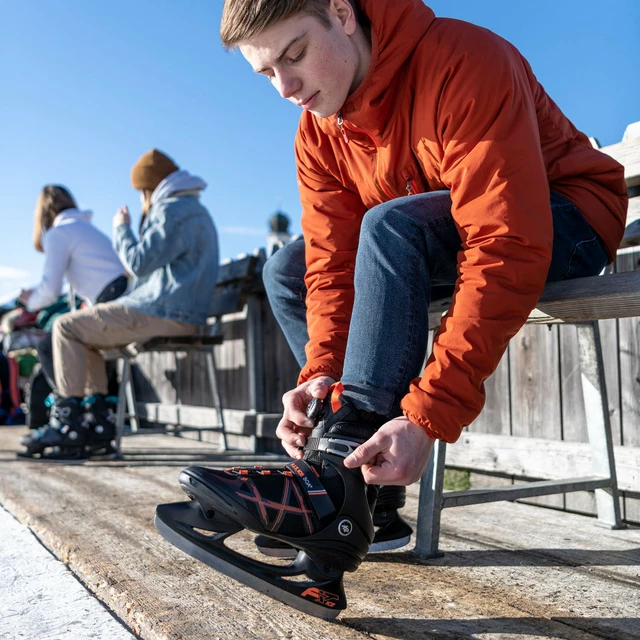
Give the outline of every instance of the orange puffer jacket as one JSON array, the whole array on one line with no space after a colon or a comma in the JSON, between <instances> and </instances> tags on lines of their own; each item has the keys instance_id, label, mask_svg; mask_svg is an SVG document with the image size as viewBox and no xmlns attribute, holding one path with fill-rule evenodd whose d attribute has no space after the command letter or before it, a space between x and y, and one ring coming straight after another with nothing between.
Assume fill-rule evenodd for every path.
<instances>
[{"instance_id":1,"label":"orange puffer jacket","mask_svg":"<svg viewBox=\"0 0 640 640\"><path fill-rule=\"evenodd\" d=\"M460 233L463 249L458 258L459 275L452 304L441 325L422 379L414 379L401 405L405 415L434 437L453 443L463 428L475 419L484 405L484 381L495 369L507 345L526 320L542 292L550 263L553 234L549 188L572 200L603 240L612 260L623 233L627 202L622 166L592 147L585 135L577 131L543 89L526 61L513 45L485 29L456 20L438 18L419 0L361 0L360 4L371 21L372 57L370 68L361 86L351 95L338 116L320 119L306 112L302 115L295 145L303 213L302 224L306 244L308 329L307 361L299 382L321 375L341 377L354 295L353 278L360 226L365 212L377 204L411 193L447 189L451 190L452 214Z\"/></svg>"}]
</instances>

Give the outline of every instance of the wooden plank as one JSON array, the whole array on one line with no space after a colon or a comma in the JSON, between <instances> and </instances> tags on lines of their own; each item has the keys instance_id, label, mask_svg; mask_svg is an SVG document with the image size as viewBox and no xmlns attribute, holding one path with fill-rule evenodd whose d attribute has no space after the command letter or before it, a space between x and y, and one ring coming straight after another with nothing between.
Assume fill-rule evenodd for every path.
<instances>
[{"instance_id":1,"label":"wooden plank","mask_svg":"<svg viewBox=\"0 0 640 640\"><path fill-rule=\"evenodd\" d=\"M510 364L511 420L511 434L517 436L533 436L559 440L562 436L561 424L559 370L559 355L557 333L558 328L524 326L512 340L509 349ZM532 498L533 503L557 507L563 506L563 495Z\"/></svg>"},{"instance_id":2,"label":"wooden plank","mask_svg":"<svg viewBox=\"0 0 640 640\"><path fill-rule=\"evenodd\" d=\"M577 334L575 326L559 326L560 366L560 377L562 408L562 439L575 442L588 442L588 435L586 427L586 416L577 341ZM590 514L595 514L595 502L593 492L571 492L564 495L565 507L573 511Z\"/></svg>"},{"instance_id":3,"label":"wooden plank","mask_svg":"<svg viewBox=\"0 0 640 640\"><path fill-rule=\"evenodd\" d=\"M176 425L179 421L182 426L201 428L215 426L219 424L217 412L214 408L184 405L159 403L137 402L138 410L142 418L158 424ZM256 422L258 414L248 411L232 409L223 409L226 429L231 434L250 436L256 435Z\"/></svg>"},{"instance_id":4,"label":"wooden plank","mask_svg":"<svg viewBox=\"0 0 640 640\"><path fill-rule=\"evenodd\" d=\"M454 444L447 447L446 466L534 479L557 479L591 475L591 456L589 444L530 437L507 437L490 434L479 434L464 432L460 439ZM631 491L640 491L640 447L616 446L614 450L619 485L623 489Z\"/></svg>"},{"instance_id":5,"label":"wooden plank","mask_svg":"<svg viewBox=\"0 0 640 640\"><path fill-rule=\"evenodd\" d=\"M625 169L624 173L627 186L634 186L640 184L640 138L633 138L631 139L601 148L600 151L606 153L623 165Z\"/></svg>"},{"instance_id":6,"label":"wooden plank","mask_svg":"<svg viewBox=\"0 0 640 640\"><path fill-rule=\"evenodd\" d=\"M270 412L282 412L282 395L296 386L300 368L272 312L266 297L262 300L263 308L262 312L263 326L263 346L264 354L263 358L265 375L264 379L265 411Z\"/></svg>"},{"instance_id":7,"label":"wooden plank","mask_svg":"<svg viewBox=\"0 0 640 640\"><path fill-rule=\"evenodd\" d=\"M640 316L640 271L631 273L620 273L555 282L547 285L536 308L529 317L529 322L572 322Z\"/></svg>"},{"instance_id":8,"label":"wooden plank","mask_svg":"<svg viewBox=\"0 0 640 640\"><path fill-rule=\"evenodd\" d=\"M241 310L244 305L244 297L241 291L235 286L222 287L217 292L212 307L211 314L214 316L237 312Z\"/></svg>"},{"instance_id":9,"label":"wooden plank","mask_svg":"<svg viewBox=\"0 0 640 640\"><path fill-rule=\"evenodd\" d=\"M469 427L470 431L480 433L491 433L509 435L511 424L509 355L506 351L494 374L487 379L485 383L486 400L484 408L478 417Z\"/></svg>"},{"instance_id":10,"label":"wooden plank","mask_svg":"<svg viewBox=\"0 0 640 640\"><path fill-rule=\"evenodd\" d=\"M551 323L565 323L640 316L640 273L620 273L589 277L550 283L546 286L537 306L529 316L528 322L540 324ZM439 313L430 313L429 318L430 326L438 327L441 320Z\"/></svg>"},{"instance_id":11,"label":"wooden plank","mask_svg":"<svg viewBox=\"0 0 640 640\"><path fill-rule=\"evenodd\" d=\"M258 257L252 255L246 257L221 264L218 269L217 285L220 286L231 282L253 277L255 273L258 262Z\"/></svg>"},{"instance_id":12,"label":"wooden plank","mask_svg":"<svg viewBox=\"0 0 640 640\"><path fill-rule=\"evenodd\" d=\"M557 327L551 329L526 326L512 339L510 346L511 395L512 401L512 434L518 436L533 435L561 438L560 389L557 377L558 361Z\"/></svg>"},{"instance_id":13,"label":"wooden plank","mask_svg":"<svg viewBox=\"0 0 640 640\"><path fill-rule=\"evenodd\" d=\"M630 197L628 208L626 221L628 225L640 219L640 196Z\"/></svg>"},{"instance_id":14,"label":"wooden plank","mask_svg":"<svg viewBox=\"0 0 640 640\"><path fill-rule=\"evenodd\" d=\"M621 388L622 432L622 440L625 445L636 446L640 444L640 319L636 318L620 319L619 325L620 381ZM622 274L640 276L640 267L637 253L629 253L624 255L619 255L616 262L617 268L621 271L630 272Z\"/></svg>"}]
</instances>

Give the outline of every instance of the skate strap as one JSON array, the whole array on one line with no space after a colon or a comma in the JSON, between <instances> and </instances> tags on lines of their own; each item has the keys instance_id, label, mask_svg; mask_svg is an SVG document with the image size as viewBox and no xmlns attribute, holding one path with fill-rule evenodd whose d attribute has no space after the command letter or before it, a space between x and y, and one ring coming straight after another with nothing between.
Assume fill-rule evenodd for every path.
<instances>
[{"instance_id":1,"label":"skate strap","mask_svg":"<svg viewBox=\"0 0 640 640\"><path fill-rule=\"evenodd\" d=\"M314 468L303 460L299 460L286 465L287 469L300 479L299 483L307 495L319 519L322 519L335 513L335 508L319 478L317 473Z\"/></svg>"},{"instance_id":2,"label":"skate strap","mask_svg":"<svg viewBox=\"0 0 640 640\"><path fill-rule=\"evenodd\" d=\"M319 451L339 456L345 458L353 452L363 442L358 440L341 437L325 437L316 438L309 437L304 448L311 451Z\"/></svg>"}]
</instances>

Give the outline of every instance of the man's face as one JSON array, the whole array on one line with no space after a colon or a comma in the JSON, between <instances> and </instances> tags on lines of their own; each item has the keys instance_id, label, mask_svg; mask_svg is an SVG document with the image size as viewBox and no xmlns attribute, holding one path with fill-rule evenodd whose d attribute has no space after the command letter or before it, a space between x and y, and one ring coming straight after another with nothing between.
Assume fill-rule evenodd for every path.
<instances>
[{"instance_id":1,"label":"man's face","mask_svg":"<svg viewBox=\"0 0 640 640\"><path fill-rule=\"evenodd\" d=\"M355 17L347 11L341 12L344 2L333 0L329 7L330 29L313 16L297 15L276 24L250 40L239 44L240 51L256 72L266 76L282 97L321 118L332 116L340 110L350 93L357 88L367 71L368 58L365 62L352 37L357 28Z\"/></svg>"}]
</instances>

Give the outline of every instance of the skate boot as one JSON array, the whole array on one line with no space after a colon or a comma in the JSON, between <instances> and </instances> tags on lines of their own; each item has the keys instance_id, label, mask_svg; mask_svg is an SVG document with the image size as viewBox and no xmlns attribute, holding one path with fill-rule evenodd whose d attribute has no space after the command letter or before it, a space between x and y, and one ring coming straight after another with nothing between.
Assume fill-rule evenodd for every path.
<instances>
[{"instance_id":1,"label":"skate boot","mask_svg":"<svg viewBox=\"0 0 640 640\"><path fill-rule=\"evenodd\" d=\"M115 459L119 453L113 443L116 438L116 414L117 398L111 396L107 397L101 394L95 394L84 399L82 403L86 413L86 421L88 428L88 436L87 449L90 456L104 460Z\"/></svg>"},{"instance_id":2,"label":"skate boot","mask_svg":"<svg viewBox=\"0 0 640 640\"><path fill-rule=\"evenodd\" d=\"M83 409L76 398L57 398L51 409L49 424L40 427L21 439L21 443L26 446L26 451L16 453L19 457L54 460L81 460L87 457L85 446L87 441L87 431L83 423Z\"/></svg>"},{"instance_id":3,"label":"skate boot","mask_svg":"<svg viewBox=\"0 0 640 640\"><path fill-rule=\"evenodd\" d=\"M397 549L409 544L413 530L399 514L397 509L404 507L406 496L406 487L400 486L380 486L373 514L373 523L376 530L373 541L369 549L369 553L383 552ZM259 551L265 555L272 557L289 558L297 557L298 550L276 539L263 535L257 535L254 541Z\"/></svg>"},{"instance_id":4,"label":"skate boot","mask_svg":"<svg viewBox=\"0 0 640 640\"><path fill-rule=\"evenodd\" d=\"M373 539L374 530L371 514L375 492L365 484L359 469L351 470L344 467L343 460L387 420L384 416L357 410L338 392L342 385L337 385L330 401L309 403L308 416L319 420L307 442L303 459L292 462L280 468L232 468L224 471L191 466L181 473L179 482L192 501L157 506L155 526L165 538L180 549L240 582L307 613L324 618L334 618L347 606L342 580L344 571L355 571L363 560ZM225 539L245 529L274 538L301 551L289 566L277 566L258 561L235 551L225 544ZM293 578L304 574L309 579L302 582ZM215 532L206 536L201 531Z\"/></svg>"}]
</instances>

